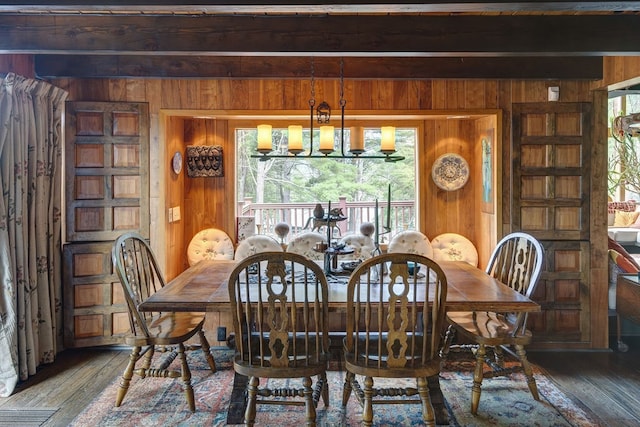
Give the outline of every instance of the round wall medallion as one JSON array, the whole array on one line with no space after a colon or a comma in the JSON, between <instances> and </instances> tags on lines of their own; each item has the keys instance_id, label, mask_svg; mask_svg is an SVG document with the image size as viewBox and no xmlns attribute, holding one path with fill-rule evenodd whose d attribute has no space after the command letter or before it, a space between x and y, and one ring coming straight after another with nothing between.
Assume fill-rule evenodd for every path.
<instances>
[{"instance_id":1,"label":"round wall medallion","mask_svg":"<svg viewBox=\"0 0 640 427\"><path fill-rule=\"evenodd\" d=\"M173 157L172 160L172 166L174 173L178 174L180 173L182 169L183 161L182 155L180 152L176 152Z\"/></svg>"},{"instance_id":2,"label":"round wall medallion","mask_svg":"<svg viewBox=\"0 0 640 427\"><path fill-rule=\"evenodd\" d=\"M432 167L432 178L436 185L440 188L447 191L453 191L459 189L465 185L469 177L469 167L467 161L459 155L454 153L447 153L437 158Z\"/></svg>"}]
</instances>

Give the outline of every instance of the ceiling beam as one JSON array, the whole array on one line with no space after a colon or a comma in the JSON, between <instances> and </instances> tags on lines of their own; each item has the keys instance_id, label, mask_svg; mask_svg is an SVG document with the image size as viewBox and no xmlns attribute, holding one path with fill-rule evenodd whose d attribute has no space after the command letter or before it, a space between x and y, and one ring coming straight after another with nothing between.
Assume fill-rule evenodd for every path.
<instances>
[{"instance_id":1,"label":"ceiling beam","mask_svg":"<svg viewBox=\"0 0 640 427\"><path fill-rule=\"evenodd\" d=\"M338 15L308 16L216 16L212 15L192 16L5 15L0 14L0 54L83 54L241 56L307 56L418 57L564 56L640 55L640 15L616 15L474 16L468 15L456 16L392 15L386 16Z\"/></svg>"},{"instance_id":2,"label":"ceiling beam","mask_svg":"<svg viewBox=\"0 0 640 427\"><path fill-rule=\"evenodd\" d=\"M106 11L136 13L211 13L215 14L228 13L332 13L336 14L345 13L449 13L462 12L475 13L498 12L577 12L636 11L640 10L640 1L619 1L613 0L585 1L548 0L526 0L522 1L502 0L486 2L469 0L465 1L442 0L425 3L417 0L373 0L327 1L320 3L315 0L256 0L232 1L192 0L188 1L166 0L140 0L125 3L116 0L96 2L69 0L46 1L42 0L25 0L23 1L3 1L0 7L0 12L24 13L102 13Z\"/></svg>"},{"instance_id":3,"label":"ceiling beam","mask_svg":"<svg viewBox=\"0 0 640 427\"><path fill-rule=\"evenodd\" d=\"M309 79L311 72L311 62L309 58L295 57L219 57L197 56L124 56L98 55L91 56L69 55L35 55L35 75L44 78L66 77L73 78L201 78L234 79L256 78ZM367 58L351 57L344 59L344 77L350 79L397 79L408 80L431 79L579 79L600 80L603 75L603 57L561 57L433 58ZM339 78L340 63L336 58L318 57L313 60L314 76L318 78Z\"/></svg>"}]
</instances>

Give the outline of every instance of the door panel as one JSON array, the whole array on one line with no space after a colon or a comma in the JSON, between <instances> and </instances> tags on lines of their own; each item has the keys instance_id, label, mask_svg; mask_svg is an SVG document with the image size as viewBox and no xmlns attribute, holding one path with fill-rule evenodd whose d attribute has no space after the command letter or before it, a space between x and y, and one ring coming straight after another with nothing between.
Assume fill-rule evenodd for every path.
<instances>
[{"instance_id":1,"label":"door panel","mask_svg":"<svg viewBox=\"0 0 640 427\"><path fill-rule=\"evenodd\" d=\"M113 240L124 231L138 231L145 237L149 237L149 211L148 207L149 189L149 130L148 107L147 103L67 102L66 107L67 118L66 133L66 203L67 207L66 238L68 242Z\"/></svg>"},{"instance_id":2,"label":"door panel","mask_svg":"<svg viewBox=\"0 0 640 427\"><path fill-rule=\"evenodd\" d=\"M589 193L591 182L590 160L584 155L591 152L591 115L592 105L588 103L535 103L531 104L513 104L513 229L530 233L540 240L545 248L545 272L533 298L542 305L542 312L530 315L530 326L538 343L564 341L569 348L573 344L588 343L590 339L590 285L589 281L590 261L589 229L590 213Z\"/></svg>"}]
</instances>

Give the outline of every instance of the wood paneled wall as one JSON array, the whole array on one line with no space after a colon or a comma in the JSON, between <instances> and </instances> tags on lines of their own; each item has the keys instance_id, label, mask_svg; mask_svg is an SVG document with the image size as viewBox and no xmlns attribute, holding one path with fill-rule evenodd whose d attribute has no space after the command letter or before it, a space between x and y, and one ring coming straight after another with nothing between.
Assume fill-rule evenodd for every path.
<instances>
[{"instance_id":1,"label":"wood paneled wall","mask_svg":"<svg viewBox=\"0 0 640 427\"><path fill-rule=\"evenodd\" d=\"M604 89L619 89L629 85L640 83L640 57L605 57L603 67L603 79L592 83L591 90Z\"/></svg>"},{"instance_id":2,"label":"wood paneled wall","mask_svg":"<svg viewBox=\"0 0 640 427\"><path fill-rule=\"evenodd\" d=\"M185 247L197 227L211 224L234 235L234 204L230 202L234 189L233 162L233 148L228 140L226 127L218 129L214 123L184 124L182 144L198 144L189 136L198 133L207 134L207 144L222 143L224 152L225 177L222 181L211 178L183 184L186 190L194 186L210 186L216 197L205 200L184 199L182 214L196 216L190 229L183 229L181 238L170 230L179 225L166 222L168 209L175 201L169 173L171 149L167 149L164 132L182 110L200 111L215 110L289 110L306 111L310 84L304 81L263 80L187 80L117 79L83 80L57 79L52 83L69 91L69 100L148 101L151 118L151 163L158 166L151 169L151 218L151 239L154 250L163 255L167 276L171 277L182 268L177 264L168 265L167 248ZM510 121L512 104L520 102L547 102L547 86L556 85L560 87L560 101L565 102L591 101L590 82L572 81L553 82L540 81L350 81L344 84L348 110L413 110L425 112L436 110L459 112L471 109L494 110L503 115L496 125L496 137L505 136L502 146L502 159L496 170L501 170L502 184L495 234L499 237L511 230L510 193L509 180L511 173ZM425 149L419 165L421 180L426 186L421 222L424 226L434 212L447 219L436 223L432 233L449 231L450 227L475 233L481 232L489 221L481 216L472 215L459 198L466 193L476 193L472 184L455 193L438 192L427 174L436 157L454 147L469 158L476 158L475 145L487 124L470 121L461 125L450 121L438 120L429 125L425 123ZM339 98L339 82L332 80L318 80L316 84L316 99L335 103ZM606 325L599 324L590 328L598 347L607 339ZM205 126L198 132L190 126ZM593 197L607 198L604 193ZM473 197L471 207L478 201ZM600 238L606 241L606 232ZM463 145L462 140L473 143ZM205 212L201 218L197 212Z\"/></svg>"},{"instance_id":3,"label":"wood paneled wall","mask_svg":"<svg viewBox=\"0 0 640 427\"><path fill-rule=\"evenodd\" d=\"M29 78L35 78L35 73L34 67L35 65L33 55L0 55L0 76L10 72Z\"/></svg>"},{"instance_id":4,"label":"wood paneled wall","mask_svg":"<svg viewBox=\"0 0 640 427\"><path fill-rule=\"evenodd\" d=\"M186 168L183 159L183 169L178 175L168 166L174 152L180 152L185 157L184 142L185 120L181 117L166 117L164 157L167 159L166 164L165 204L163 212L166 223L166 243L164 247L166 251L166 263L163 272L168 281L186 268L186 246L189 241L185 235L184 220L169 223L169 208L180 207L182 218L187 218L192 214L185 209L184 202ZM176 258L175 254L185 254L185 256L180 256Z\"/></svg>"},{"instance_id":5,"label":"wood paneled wall","mask_svg":"<svg viewBox=\"0 0 640 427\"><path fill-rule=\"evenodd\" d=\"M476 173L473 185L476 196L474 208L474 212L478 226L474 237L479 255L479 265L487 265L489 257L501 235L498 235L497 225L501 223L501 215L502 209L501 200L502 176L501 157L502 138L501 131L501 114L478 120L474 123L476 136L472 160ZM491 147L490 159L491 163L491 176L489 180L491 188L491 203L485 203L483 196L483 163L482 142L485 138ZM484 237L478 236L480 232L486 235Z\"/></svg>"}]
</instances>

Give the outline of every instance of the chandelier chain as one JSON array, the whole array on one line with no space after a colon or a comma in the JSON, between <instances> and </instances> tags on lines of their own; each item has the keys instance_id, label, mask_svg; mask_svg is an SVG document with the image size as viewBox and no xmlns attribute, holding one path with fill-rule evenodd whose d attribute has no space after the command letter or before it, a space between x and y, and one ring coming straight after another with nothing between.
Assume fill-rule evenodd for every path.
<instances>
[{"instance_id":1,"label":"chandelier chain","mask_svg":"<svg viewBox=\"0 0 640 427\"><path fill-rule=\"evenodd\" d=\"M346 101L344 98L344 60L345 59L341 58L340 65L340 100L339 102L341 107L345 108L343 107L346 105Z\"/></svg>"},{"instance_id":2,"label":"chandelier chain","mask_svg":"<svg viewBox=\"0 0 640 427\"><path fill-rule=\"evenodd\" d=\"M314 76L315 70L314 63L314 59L312 56L311 61L311 77L310 81L311 89L311 96L309 100L309 104L312 108L315 104L315 81Z\"/></svg>"}]
</instances>

